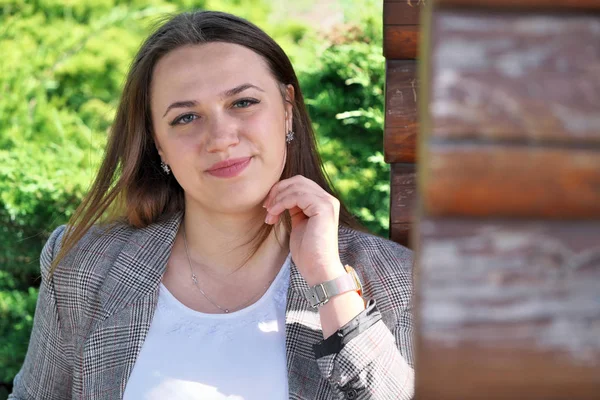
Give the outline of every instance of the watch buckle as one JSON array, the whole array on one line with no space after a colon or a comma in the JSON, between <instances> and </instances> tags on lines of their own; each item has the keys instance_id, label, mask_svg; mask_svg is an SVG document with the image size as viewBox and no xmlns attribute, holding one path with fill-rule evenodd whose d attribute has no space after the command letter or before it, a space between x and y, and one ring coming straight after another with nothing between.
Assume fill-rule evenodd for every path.
<instances>
[{"instance_id":1,"label":"watch buckle","mask_svg":"<svg viewBox=\"0 0 600 400\"><path fill-rule=\"evenodd\" d=\"M312 305L313 308L316 308L325 304L329 301L328 294L323 284L324 283L322 283L315 286L314 287L314 293L317 300L316 304ZM320 295L318 290L316 289L320 287L322 294L323 295Z\"/></svg>"}]
</instances>

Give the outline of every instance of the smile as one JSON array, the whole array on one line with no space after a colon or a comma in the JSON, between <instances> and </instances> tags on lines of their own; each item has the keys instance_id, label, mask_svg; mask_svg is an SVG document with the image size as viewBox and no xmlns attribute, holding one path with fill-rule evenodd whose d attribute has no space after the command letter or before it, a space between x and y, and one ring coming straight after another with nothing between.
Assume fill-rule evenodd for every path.
<instances>
[{"instance_id":1,"label":"smile","mask_svg":"<svg viewBox=\"0 0 600 400\"><path fill-rule=\"evenodd\" d=\"M234 164L230 165L226 167L206 171L211 175L221 178L231 178L236 176L242 173L247 167L250 163L252 157L248 157L240 160Z\"/></svg>"}]
</instances>

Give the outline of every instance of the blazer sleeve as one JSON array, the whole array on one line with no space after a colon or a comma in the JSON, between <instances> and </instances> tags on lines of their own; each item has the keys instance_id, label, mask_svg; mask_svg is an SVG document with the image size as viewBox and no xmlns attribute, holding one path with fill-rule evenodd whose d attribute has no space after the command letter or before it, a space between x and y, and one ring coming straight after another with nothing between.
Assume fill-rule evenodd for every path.
<instances>
[{"instance_id":1,"label":"blazer sleeve","mask_svg":"<svg viewBox=\"0 0 600 400\"><path fill-rule=\"evenodd\" d=\"M379 300L369 299L366 309L328 338L314 345L315 356L322 375L330 382L337 399L384 400L382 399L408 400L414 396L414 376L412 350L412 272L404 266L393 261L394 267L380 274L387 279L370 281L370 286L376 286ZM385 323L377 306L380 299L387 307ZM379 262L391 262L380 257Z\"/></svg>"},{"instance_id":2,"label":"blazer sleeve","mask_svg":"<svg viewBox=\"0 0 600 400\"><path fill-rule=\"evenodd\" d=\"M71 368L61 331L61 323L58 314L55 289L53 280L48 280L48 273L53 259L59 248L65 226L61 226L53 232L43 248L40 258L41 273L42 277L34 318L33 327L25 360L14 380L13 392L9 395L8 400L21 400L38 399L59 400L71 398Z\"/></svg>"}]
</instances>

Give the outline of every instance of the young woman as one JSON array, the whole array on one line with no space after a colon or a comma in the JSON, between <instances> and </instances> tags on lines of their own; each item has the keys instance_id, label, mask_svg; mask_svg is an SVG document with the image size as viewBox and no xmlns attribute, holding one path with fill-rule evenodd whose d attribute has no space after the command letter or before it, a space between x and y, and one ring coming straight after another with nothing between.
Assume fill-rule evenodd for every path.
<instances>
[{"instance_id":1,"label":"young woman","mask_svg":"<svg viewBox=\"0 0 600 400\"><path fill-rule=\"evenodd\" d=\"M407 399L412 397L414 381L411 356L411 252L400 245L364 232L337 198L323 174L309 118L295 73L287 56L269 36L249 22L226 13L198 12L177 15L152 34L141 47L128 75L104 159L92 189L68 225L57 228L48 241L41 255L42 282L28 352L9 399L388 399Z\"/></svg>"}]
</instances>

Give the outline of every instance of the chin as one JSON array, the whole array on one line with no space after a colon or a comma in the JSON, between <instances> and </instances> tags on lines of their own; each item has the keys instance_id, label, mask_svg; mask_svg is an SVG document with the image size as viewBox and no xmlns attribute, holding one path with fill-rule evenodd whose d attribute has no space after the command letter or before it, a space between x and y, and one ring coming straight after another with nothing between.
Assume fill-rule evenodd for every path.
<instances>
[{"instance_id":1,"label":"chin","mask_svg":"<svg viewBox=\"0 0 600 400\"><path fill-rule=\"evenodd\" d=\"M253 190L244 190L236 185L233 185L231 192L224 194L217 199L213 199L212 209L225 213L245 213L255 211L258 209L262 211L262 203L267 194L262 195L254 186ZM264 192L268 194L268 190Z\"/></svg>"},{"instance_id":2,"label":"chin","mask_svg":"<svg viewBox=\"0 0 600 400\"><path fill-rule=\"evenodd\" d=\"M217 211L223 214L243 214L260 213L262 214L264 209L262 208L261 203L235 202L228 202L220 204L213 206L213 210Z\"/></svg>"}]
</instances>

